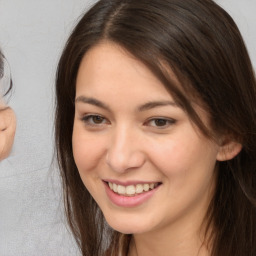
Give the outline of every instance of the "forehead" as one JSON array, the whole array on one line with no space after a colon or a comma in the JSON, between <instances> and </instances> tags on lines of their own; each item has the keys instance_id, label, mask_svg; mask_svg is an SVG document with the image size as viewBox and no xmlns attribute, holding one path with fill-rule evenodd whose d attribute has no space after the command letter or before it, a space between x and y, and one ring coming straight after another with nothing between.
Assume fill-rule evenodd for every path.
<instances>
[{"instance_id":1,"label":"forehead","mask_svg":"<svg viewBox=\"0 0 256 256\"><path fill-rule=\"evenodd\" d=\"M117 91L128 90L128 88L135 90L138 92L143 89L146 96L147 91L151 91L151 95L157 95L160 91L165 94L170 95L170 93L162 83L149 69L149 68L120 46L116 44L108 42L104 42L97 45L90 49L83 58L79 68L76 84L76 92L86 89L88 93L92 88L95 92L108 89L108 92L112 90ZM175 82L179 83L172 71L170 69L170 75Z\"/></svg>"}]
</instances>

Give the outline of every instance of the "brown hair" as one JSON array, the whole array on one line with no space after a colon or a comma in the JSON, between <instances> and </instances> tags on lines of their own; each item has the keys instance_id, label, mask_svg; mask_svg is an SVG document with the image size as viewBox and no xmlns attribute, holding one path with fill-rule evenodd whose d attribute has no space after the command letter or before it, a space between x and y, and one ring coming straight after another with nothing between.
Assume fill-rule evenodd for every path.
<instances>
[{"instance_id":1,"label":"brown hair","mask_svg":"<svg viewBox=\"0 0 256 256\"><path fill-rule=\"evenodd\" d=\"M242 144L243 148L239 155L230 161L218 162L216 190L209 207L206 219L208 227L212 227L211 240L211 256L233 256L256 255L256 211L255 207L256 181L256 84L253 69L245 45L238 29L231 17L220 7L210 0L100 0L81 18L68 40L59 62L56 78L56 119L55 124L57 156L62 177L67 219L78 244L84 256L101 256L107 244L111 244L110 250L118 250L121 234L110 229L105 222L101 211L81 181L72 153L72 136L74 116L74 104L77 72L82 58L90 48L103 40L108 40L120 45L142 62L158 77L203 133L211 139L215 133L225 133ZM192 95L196 95L204 105L211 119L211 128L205 127L192 106L191 101ZM181 91L170 79L162 64L166 64L172 69L183 86ZM128 248L129 236L125 236L126 242Z\"/></svg>"}]
</instances>

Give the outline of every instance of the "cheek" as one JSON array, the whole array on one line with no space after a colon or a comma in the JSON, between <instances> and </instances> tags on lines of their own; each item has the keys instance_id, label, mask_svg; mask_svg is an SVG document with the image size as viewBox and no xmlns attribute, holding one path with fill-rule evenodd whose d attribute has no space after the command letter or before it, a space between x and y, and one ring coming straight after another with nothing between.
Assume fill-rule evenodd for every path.
<instances>
[{"instance_id":1,"label":"cheek","mask_svg":"<svg viewBox=\"0 0 256 256\"><path fill-rule=\"evenodd\" d=\"M83 129L78 129L74 127L72 139L73 154L76 165L80 176L85 186L91 194L93 196L97 190L97 183L95 183L95 180L98 180L98 174L97 170L99 165L100 145L92 138L87 133L86 137Z\"/></svg>"},{"instance_id":2,"label":"cheek","mask_svg":"<svg viewBox=\"0 0 256 256\"><path fill-rule=\"evenodd\" d=\"M151 155L154 159L153 161L158 168L158 169L162 171L165 176L170 177L176 178L180 177L184 178L184 176L194 176L194 177L202 175L202 176L207 175L213 170L216 162L217 151L217 147L210 142L205 139L200 139L194 136L189 138L179 137L151 146Z\"/></svg>"},{"instance_id":3,"label":"cheek","mask_svg":"<svg viewBox=\"0 0 256 256\"><path fill-rule=\"evenodd\" d=\"M214 168L216 160L216 148L211 146L213 144L200 140L193 141L191 140L173 140L168 143L153 147L151 153L154 157L153 161L154 165L163 176L163 193L167 196L163 197L161 206L164 212L173 213L163 217L168 221L175 216L180 216L196 206L200 205L199 209L207 209L209 200L208 195L211 196L212 190L214 187Z\"/></svg>"},{"instance_id":4,"label":"cheek","mask_svg":"<svg viewBox=\"0 0 256 256\"><path fill-rule=\"evenodd\" d=\"M104 154L104 141L102 140L97 139L97 136L93 136L88 133L85 132L84 129L74 127L74 129L72 139L72 143L74 159L78 169L81 176L85 175L90 172L92 172L96 170L98 165L102 162L102 158Z\"/></svg>"}]
</instances>

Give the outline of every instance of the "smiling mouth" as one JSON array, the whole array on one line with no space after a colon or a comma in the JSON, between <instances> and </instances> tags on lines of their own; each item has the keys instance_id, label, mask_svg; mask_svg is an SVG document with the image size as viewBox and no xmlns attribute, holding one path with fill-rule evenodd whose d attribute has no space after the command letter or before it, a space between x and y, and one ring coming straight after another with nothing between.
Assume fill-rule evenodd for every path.
<instances>
[{"instance_id":1,"label":"smiling mouth","mask_svg":"<svg viewBox=\"0 0 256 256\"><path fill-rule=\"evenodd\" d=\"M130 197L145 193L154 189L160 185L162 184L158 182L156 183L151 183L141 184L131 185L125 186L117 184L111 182L107 182L108 185L111 190L115 193L119 195L126 196Z\"/></svg>"}]
</instances>

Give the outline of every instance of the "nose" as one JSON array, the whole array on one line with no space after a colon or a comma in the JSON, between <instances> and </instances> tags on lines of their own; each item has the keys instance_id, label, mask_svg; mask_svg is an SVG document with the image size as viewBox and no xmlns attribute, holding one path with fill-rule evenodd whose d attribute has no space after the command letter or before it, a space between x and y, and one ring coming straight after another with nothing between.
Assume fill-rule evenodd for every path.
<instances>
[{"instance_id":1,"label":"nose","mask_svg":"<svg viewBox=\"0 0 256 256\"><path fill-rule=\"evenodd\" d=\"M114 131L109 144L106 156L106 161L109 166L116 172L122 173L132 169L141 167L144 163L146 158L144 153L142 149L142 144L139 138L138 134L131 129L125 128L121 128L121 129Z\"/></svg>"}]
</instances>

